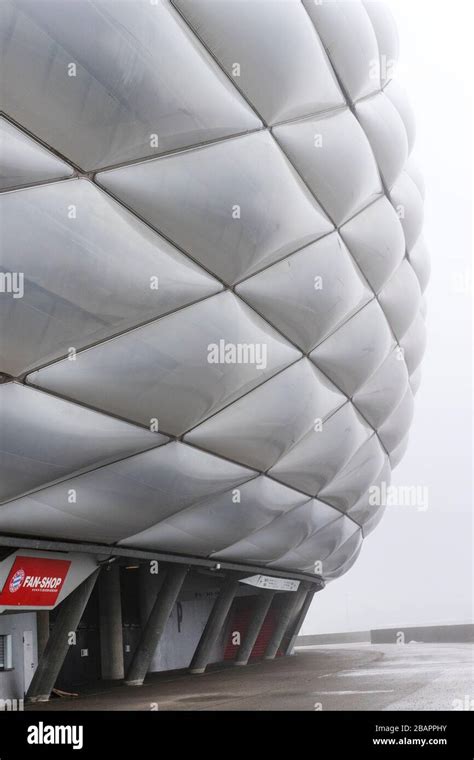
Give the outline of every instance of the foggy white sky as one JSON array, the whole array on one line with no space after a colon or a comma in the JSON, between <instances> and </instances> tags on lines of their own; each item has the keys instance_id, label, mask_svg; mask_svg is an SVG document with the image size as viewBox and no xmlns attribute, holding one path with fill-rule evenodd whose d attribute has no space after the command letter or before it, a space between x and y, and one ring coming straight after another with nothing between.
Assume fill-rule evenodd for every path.
<instances>
[{"instance_id":1,"label":"foggy white sky","mask_svg":"<svg viewBox=\"0 0 474 760\"><path fill-rule=\"evenodd\" d=\"M397 21L400 38L400 62L397 75L408 91L417 119L417 136L414 154L426 180L425 222L424 233L432 258L432 273L428 293L428 346L423 365L422 385L416 397L416 409L408 450L400 465L394 470L392 484L429 486L429 508L424 512L412 507L388 507L381 523L365 542L357 562L349 572L315 596L301 633L318 633L420 623L461 622L472 619L473 600L472 559L472 353L471 280L465 284L471 264L472 164L472 74L472 45L469 2L430 0L388 0Z\"/></svg>"}]
</instances>

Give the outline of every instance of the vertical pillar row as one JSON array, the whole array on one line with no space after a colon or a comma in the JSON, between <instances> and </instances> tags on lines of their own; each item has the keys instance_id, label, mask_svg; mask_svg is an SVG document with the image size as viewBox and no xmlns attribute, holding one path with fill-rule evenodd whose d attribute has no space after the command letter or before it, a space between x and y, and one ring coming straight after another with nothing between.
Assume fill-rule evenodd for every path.
<instances>
[{"instance_id":1,"label":"vertical pillar row","mask_svg":"<svg viewBox=\"0 0 474 760\"><path fill-rule=\"evenodd\" d=\"M230 576L225 581L214 604L189 667L189 672L193 674L200 674L204 673L210 659L213 648L224 625L232 603L238 588L238 578Z\"/></svg>"},{"instance_id":2,"label":"vertical pillar row","mask_svg":"<svg viewBox=\"0 0 474 760\"><path fill-rule=\"evenodd\" d=\"M257 598L254 612L243 640L237 654L234 666L242 666L247 665L249 659L274 597L274 592L263 589Z\"/></svg>"},{"instance_id":3,"label":"vertical pillar row","mask_svg":"<svg viewBox=\"0 0 474 760\"><path fill-rule=\"evenodd\" d=\"M317 589L313 585L313 588L307 591L303 604L294 624L287 638L285 635L286 642L286 646L284 646L284 655L291 655L293 651L296 641L303 623L305 619L315 593Z\"/></svg>"},{"instance_id":4,"label":"vertical pillar row","mask_svg":"<svg viewBox=\"0 0 474 760\"><path fill-rule=\"evenodd\" d=\"M99 567L73 591L61 604L57 619L50 635L31 682L26 696L29 701L48 701L68 651L70 633L76 631L101 569Z\"/></svg>"},{"instance_id":5,"label":"vertical pillar row","mask_svg":"<svg viewBox=\"0 0 474 760\"><path fill-rule=\"evenodd\" d=\"M124 675L123 636L120 579L120 568L118 564L112 564L102 568L98 579L99 599L99 618L101 665L101 677L105 680L122 680Z\"/></svg>"},{"instance_id":6,"label":"vertical pillar row","mask_svg":"<svg viewBox=\"0 0 474 760\"><path fill-rule=\"evenodd\" d=\"M176 602L189 568L187 564L170 565L166 572L166 576L163 581L142 633L140 640L134 654L127 674L125 684L133 686L141 686L148 671L153 656L162 637L166 624Z\"/></svg>"},{"instance_id":7,"label":"vertical pillar row","mask_svg":"<svg viewBox=\"0 0 474 760\"><path fill-rule=\"evenodd\" d=\"M38 610L36 613L37 637L37 653L38 661L40 660L44 652L49 636L49 610Z\"/></svg>"},{"instance_id":8,"label":"vertical pillar row","mask_svg":"<svg viewBox=\"0 0 474 760\"><path fill-rule=\"evenodd\" d=\"M294 619L295 614L303 600L306 593L306 588L300 588L295 592L285 592L286 598L280 611L279 617L266 649L264 659L274 659L282 643L286 632Z\"/></svg>"}]
</instances>

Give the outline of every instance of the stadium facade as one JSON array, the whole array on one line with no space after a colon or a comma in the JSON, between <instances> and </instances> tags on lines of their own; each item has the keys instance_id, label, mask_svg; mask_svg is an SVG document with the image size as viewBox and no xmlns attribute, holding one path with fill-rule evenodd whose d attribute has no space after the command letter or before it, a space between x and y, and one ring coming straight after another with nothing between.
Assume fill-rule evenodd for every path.
<instances>
[{"instance_id":1,"label":"stadium facade","mask_svg":"<svg viewBox=\"0 0 474 760\"><path fill-rule=\"evenodd\" d=\"M422 238L423 182L411 156L414 139L413 113L394 73L399 43L389 10L378 2L291 0L4 0L0 6L1 435L0 463L0 697L46 700L54 689L69 691L100 678L140 685L148 672L186 667L201 674L209 664L228 659L243 666L253 658L289 654L314 594L353 566L365 538L383 517L383 491L406 448L425 342L424 297L430 266Z\"/></svg>"}]
</instances>

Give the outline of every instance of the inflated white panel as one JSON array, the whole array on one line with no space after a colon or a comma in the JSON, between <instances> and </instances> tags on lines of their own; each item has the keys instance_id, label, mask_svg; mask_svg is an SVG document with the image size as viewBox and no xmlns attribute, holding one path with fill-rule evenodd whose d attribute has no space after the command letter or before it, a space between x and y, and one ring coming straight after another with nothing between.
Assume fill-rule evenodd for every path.
<instances>
[{"instance_id":1,"label":"inflated white panel","mask_svg":"<svg viewBox=\"0 0 474 760\"><path fill-rule=\"evenodd\" d=\"M269 567L281 568L292 566L309 572L317 570L317 563L321 563L326 574L326 562L350 537L359 532L357 525L347 517L342 516L329 525L311 533L307 538L281 557L277 561L269 563Z\"/></svg>"},{"instance_id":2,"label":"inflated white panel","mask_svg":"<svg viewBox=\"0 0 474 760\"><path fill-rule=\"evenodd\" d=\"M359 2L328 0L314 2L314 0L303 0L304 5L316 28L329 54L336 72L349 98L353 101L380 89L381 83L379 65L379 51L377 39L372 23L363 4Z\"/></svg>"},{"instance_id":3,"label":"inflated white panel","mask_svg":"<svg viewBox=\"0 0 474 760\"><path fill-rule=\"evenodd\" d=\"M58 538L66 538L112 543L145 529L205 496L237 486L255 476L252 471L178 443L172 443L62 482L3 505L0 510L0 531Z\"/></svg>"},{"instance_id":4,"label":"inflated white panel","mask_svg":"<svg viewBox=\"0 0 474 760\"><path fill-rule=\"evenodd\" d=\"M366 208L341 227L340 233L347 246L367 280L377 294L402 261L405 253L405 240L403 230L396 212L385 196Z\"/></svg>"},{"instance_id":5,"label":"inflated white panel","mask_svg":"<svg viewBox=\"0 0 474 760\"><path fill-rule=\"evenodd\" d=\"M379 294L378 299L381 306L397 339L401 339L411 325L419 310L421 302L421 292L418 279L410 263L405 259Z\"/></svg>"},{"instance_id":6,"label":"inflated white panel","mask_svg":"<svg viewBox=\"0 0 474 760\"><path fill-rule=\"evenodd\" d=\"M235 289L237 293L304 351L310 351L341 323L346 320L370 300L373 294L339 235L333 233L246 280Z\"/></svg>"},{"instance_id":7,"label":"inflated white panel","mask_svg":"<svg viewBox=\"0 0 474 760\"><path fill-rule=\"evenodd\" d=\"M12 117L83 169L90 170L260 128L261 122L195 36L167 2L101 0L96 3L80 0L59 4L57 0L23 0L19 2L2 2L0 28L2 83L2 107Z\"/></svg>"},{"instance_id":8,"label":"inflated white panel","mask_svg":"<svg viewBox=\"0 0 474 760\"><path fill-rule=\"evenodd\" d=\"M0 370L16 375L69 353L71 347L76 350L222 290L221 284L87 180L81 179L0 194L0 212L2 223L1 265L5 270L24 272L24 292L22 298L0 299L3 334L0 349Z\"/></svg>"},{"instance_id":9,"label":"inflated white panel","mask_svg":"<svg viewBox=\"0 0 474 760\"><path fill-rule=\"evenodd\" d=\"M213 273L230 284L294 251L331 230L332 226L267 131L163 158L155 161L121 168L98 175L99 182Z\"/></svg>"},{"instance_id":10,"label":"inflated white panel","mask_svg":"<svg viewBox=\"0 0 474 760\"><path fill-rule=\"evenodd\" d=\"M402 339L400 344L403 350L406 363L410 375L417 369L423 357L426 347L426 328L423 316L419 313Z\"/></svg>"},{"instance_id":11,"label":"inflated white panel","mask_svg":"<svg viewBox=\"0 0 474 760\"><path fill-rule=\"evenodd\" d=\"M385 421L401 400L406 390L409 378L407 369L402 350L398 346L387 358L370 378L352 398L353 403L369 423L376 429Z\"/></svg>"},{"instance_id":12,"label":"inflated white panel","mask_svg":"<svg viewBox=\"0 0 474 760\"><path fill-rule=\"evenodd\" d=\"M410 103L404 89L397 79L393 77L384 89L384 93L391 101L397 110L404 124L407 136L409 154L412 151L415 140L415 135L416 131L414 114Z\"/></svg>"},{"instance_id":13,"label":"inflated white panel","mask_svg":"<svg viewBox=\"0 0 474 760\"><path fill-rule=\"evenodd\" d=\"M374 96L363 100L356 107L356 114L369 140L379 167L382 178L386 187L390 189L399 176L405 165L408 155L408 142L405 128L402 120L397 110L384 93L379 93Z\"/></svg>"},{"instance_id":14,"label":"inflated white panel","mask_svg":"<svg viewBox=\"0 0 474 760\"><path fill-rule=\"evenodd\" d=\"M407 256L418 278L420 286L422 292L424 292L427 286L429 280L431 268L429 255L427 247L421 235Z\"/></svg>"},{"instance_id":15,"label":"inflated white panel","mask_svg":"<svg viewBox=\"0 0 474 760\"><path fill-rule=\"evenodd\" d=\"M417 187L413 181L407 173L403 172L391 189L390 197L400 219L404 232L407 252L410 253L417 241L420 235L423 223L423 200Z\"/></svg>"},{"instance_id":16,"label":"inflated white panel","mask_svg":"<svg viewBox=\"0 0 474 760\"><path fill-rule=\"evenodd\" d=\"M329 115L313 119L306 119L272 128L273 134L330 217L336 225L342 224L383 192L377 167L369 141L358 121L348 108Z\"/></svg>"},{"instance_id":17,"label":"inflated white panel","mask_svg":"<svg viewBox=\"0 0 474 760\"><path fill-rule=\"evenodd\" d=\"M150 324L89 349L75 363L66 359L28 375L28 382L49 391L58 392L76 400L147 426L154 425L169 433L180 434L222 407L244 394L299 358L302 354L231 293L227 291Z\"/></svg>"},{"instance_id":18,"label":"inflated white panel","mask_svg":"<svg viewBox=\"0 0 474 760\"><path fill-rule=\"evenodd\" d=\"M399 54L399 42L397 30L391 10L387 4L378 0L364 0L363 4L372 24L377 41L379 56L379 66L381 85L384 86L396 73L396 66Z\"/></svg>"},{"instance_id":19,"label":"inflated white panel","mask_svg":"<svg viewBox=\"0 0 474 760\"><path fill-rule=\"evenodd\" d=\"M411 388L407 388L405 395L399 404L389 417L379 429L378 434L386 450L391 454L401 442L408 432L413 418L414 406L413 394Z\"/></svg>"},{"instance_id":20,"label":"inflated white panel","mask_svg":"<svg viewBox=\"0 0 474 760\"><path fill-rule=\"evenodd\" d=\"M347 512L350 517L363 527L365 533L375 527L375 521L377 517L381 518L385 506L382 502L378 495L384 487L389 486L391 477L391 469L389 457L385 455L383 464L378 474L372 480L368 490L359 499Z\"/></svg>"},{"instance_id":21,"label":"inflated white panel","mask_svg":"<svg viewBox=\"0 0 474 760\"><path fill-rule=\"evenodd\" d=\"M264 476L260 476L236 489L202 500L197 504L179 512L140 534L131 537L121 543L126 546L146 547L151 544L160 546L163 550L193 554L211 554L225 548L269 524L284 514L302 504L309 501L307 497L277 483ZM212 531L208 530L211 523Z\"/></svg>"},{"instance_id":22,"label":"inflated white panel","mask_svg":"<svg viewBox=\"0 0 474 760\"><path fill-rule=\"evenodd\" d=\"M65 162L59 159L4 118L0 116L0 154L2 158L0 166L0 190L18 187L30 183L43 182L49 180L67 177L73 175L73 169Z\"/></svg>"},{"instance_id":23,"label":"inflated white panel","mask_svg":"<svg viewBox=\"0 0 474 760\"><path fill-rule=\"evenodd\" d=\"M425 199L426 189L425 184L424 177L418 164L414 157L413 152L409 157L407 161L405 166L405 170L417 187L422 198Z\"/></svg>"},{"instance_id":24,"label":"inflated white panel","mask_svg":"<svg viewBox=\"0 0 474 760\"><path fill-rule=\"evenodd\" d=\"M422 375L422 371L421 366L417 366L419 367L411 374L409 379L410 387L414 396L415 396L419 389L421 382Z\"/></svg>"},{"instance_id":25,"label":"inflated white panel","mask_svg":"<svg viewBox=\"0 0 474 760\"><path fill-rule=\"evenodd\" d=\"M337 473L371 434L371 429L357 412L351 403L347 403L326 420L316 421L311 431L285 455L280 460L269 472L271 476L287 484L312 495L316 495L320 489L333 479Z\"/></svg>"},{"instance_id":26,"label":"inflated white panel","mask_svg":"<svg viewBox=\"0 0 474 760\"><path fill-rule=\"evenodd\" d=\"M309 23L307 14L302 4L294 0L226 0L220 3L213 0L173 0L175 5L217 59L232 80L268 124L300 117L343 105L345 101L328 58L315 28Z\"/></svg>"},{"instance_id":27,"label":"inflated white panel","mask_svg":"<svg viewBox=\"0 0 474 760\"><path fill-rule=\"evenodd\" d=\"M392 470L398 465L405 455L406 451L408 447L409 439L408 434L395 449L391 452L390 457L390 463Z\"/></svg>"},{"instance_id":28,"label":"inflated white panel","mask_svg":"<svg viewBox=\"0 0 474 760\"><path fill-rule=\"evenodd\" d=\"M377 526L383 517L386 507L383 505L378 507L376 506L369 506L368 509L371 513L369 517L365 521L362 528L362 533L364 538L370 534ZM354 563L349 563L346 567L345 565L343 572L345 572ZM392 468L391 459L389 462L389 466L391 470Z\"/></svg>"},{"instance_id":29,"label":"inflated white panel","mask_svg":"<svg viewBox=\"0 0 474 760\"><path fill-rule=\"evenodd\" d=\"M315 349L310 355L311 360L349 397L359 390L383 362L393 347L393 340L387 320L377 301L373 299L368 305L363 307L353 318L348 321Z\"/></svg>"},{"instance_id":30,"label":"inflated white panel","mask_svg":"<svg viewBox=\"0 0 474 760\"><path fill-rule=\"evenodd\" d=\"M331 482L320 491L319 498L346 513L357 503L361 493L365 494L374 483L385 464L387 457L375 433L356 453Z\"/></svg>"},{"instance_id":31,"label":"inflated white panel","mask_svg":"<svg viewBox=\"0 0 474 760\"><path fill-rule=\"evenodd\" d=\"M217 452L229 458L260 470L266 470L280 460L287 451L313 429L316 420L325 418L347 400L308 359L302 359L198 426L185 436L185 440L202 448Z\"/></svg>"},{"instance_id":32,"label":"inflated white panel","mask_svg":"<svg viewBox=\"0 0 474 760\"><path fill-rule=\"evenodd\" d=\"M361 550L363 538L361 530L357 530L343 545L339 547L329 559L324 564L324 569L326 580L332 580L339 577L350 569L356 560Z\"/></svg>"},{"instance_id":33,"label":"inflated white panel","mask_svg":"<svg viewBox=\"0 0 474 760\"><path fill-rule=\"evenodd\" d=\"M297 546L309 536L316 533L324 528L329 527L329 533L341 517L340 512L325 504L316 500L312 499L286 513L268 525L252 533L247 537L213 555L217 559L234 561L242 556L246 556L250 562L265 564L272 561L276 561L286 553L289 546Z\"/></svg>"},{"instance_id":34,"label":"inflated white panel","mask_svg":"<svg viewBox=\"0 0 474 760\"><path fill-rule=\"evenodd\" d=\"M139 428L108 416L71 403L17 383L0 385L0 407L2 419L0 465L2 476L0 486L0 501L8 500L86 469L95 467L166 443L168 439L163 435Z\"/></svg>"}]
</instances>

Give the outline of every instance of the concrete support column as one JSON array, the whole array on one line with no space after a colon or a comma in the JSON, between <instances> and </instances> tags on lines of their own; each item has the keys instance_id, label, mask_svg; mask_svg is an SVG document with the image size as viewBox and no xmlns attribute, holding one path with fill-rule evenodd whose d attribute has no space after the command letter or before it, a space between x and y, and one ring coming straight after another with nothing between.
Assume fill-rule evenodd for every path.
<instances>
[{"instance_id":1,"label":"concrete support column","mask_svg":"<svg viewBox=\"0 0 474 760\"><path fill-rule=\"evenodd\" d=\"M125 684L133 686L141 686L148 671L152 659L163 633L169 617L175 604L189 568L189 566L183 564L169 565L169 567L142 633L139 643L136 649L126 677Z\"/></svg>"},{"instance_id":2,"label":"concrete support column","mask_svg":"<svg viewBox=\"0 0 474 760\"><path fill-rule=\"evenodd\" d=\"M288 630L294 618L295 613L302 601L306 592L305 588L303 592L299 589L295 592L285 592L286 597L281 609L277 623L268 643L264 658L265 660L274 659L283 641L285 634Z\"/></svg>"},{"instance_id":3,"label":"concrete support column","mask_svg":"<svg viewBox=\"0 0 474 760\"><path fill-rule=\"evenodd\" d=\"M138 572L138 597L140 621L143 629L148 619L164 580L166 576L166 564L160 564L158 573L153 562L153 573L152 570L152 563L148 562L140 565Z\"/></svg>"},{"instance_id":4,"label":"concrete support column","mask_svg":"<svg viewBox=\"0 0 474 760\"><path fill-rule=\"evenodd\" d=\"M295 623L286 639L284 650L284 655L291 655L301 628L317 589L313 585L313 588L307 591L300 611L297 615Z\"/></svg>"},{"instance_id":5,"label":"concrete support column","mask_svg":"<svg viewBox=\"0 0 474 760\"><path fill-rule=\"evenodd\" d=\"M49 610L41 610L36 612L37 638L37 653L38 661L40 660L44 652L49 636Z\"/></svg>"},{"instance_id":6,"label":"concrete support column","mask_svg":"<svg viewBox=\"0 0 474 760\"><path fill-rule=\"evenodd\" d=\"M258 636L266 617L272 602L275 593L267 590L263 590L256 599L256 603L252 618L249 625L237 654L234 666L243 666L247 664Z\"/></svg>"},{"instance_id":7,"label":"concrete support column","mask_svg":"<svg viewBox=\"0 0 474 760\"><path fill-rule=\"evenodd\" d=\"M189 672L193 674L203 674L209 662L212 650L224 625L232 603L238 588L238 579L235 577L228 577L225 581L214 604L195 652L190 665Z\"/></svg>"},{"instance_id":8,"label":"concrete support column","mask_svg":"<svg viewBox=\"0 0 474 760\"><path fill-rule=\"evenodd\" d=\"M54 626L27 692L27 699L32 702L49 700L52 689L53 689L69 648L69 637L71 633L76 631L97 579L100 569L98 568L84 581L61 603L59 613Z\"/></svg>"},{"instance_id":9,"label":"concrete support column","mask_svg":"<svg viewBox=\"0 0 474 760\"><path fill-rule=\"evenodd\" d=\"M103 680L122 680L124 675L123 638L120 578L120 568L118 563L103 567L100 573L98 582L99 596L99 617L101 664L101 676Z\"/></svg>"}]
</instances>

